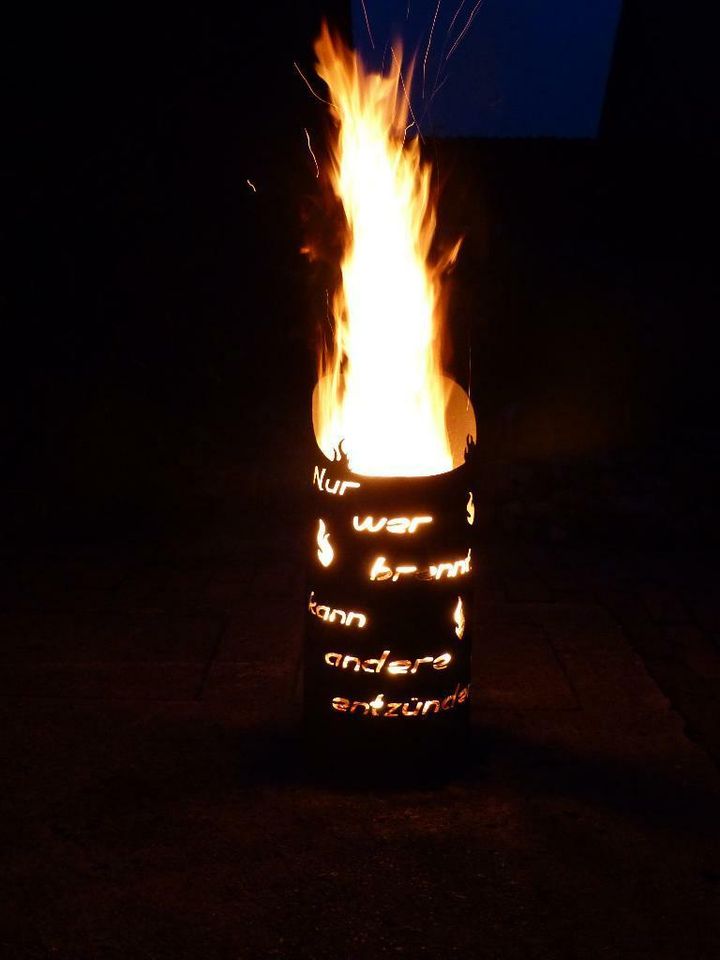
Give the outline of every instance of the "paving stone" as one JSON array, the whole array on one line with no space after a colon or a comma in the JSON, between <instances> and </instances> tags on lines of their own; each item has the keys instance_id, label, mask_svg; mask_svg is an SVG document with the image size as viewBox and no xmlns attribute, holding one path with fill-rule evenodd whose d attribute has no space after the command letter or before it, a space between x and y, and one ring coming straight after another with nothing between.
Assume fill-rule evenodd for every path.
<instances>
[{"instance_id":1,"label":"paving stone","mask_svg":"<svg viewBox=\"0 0 720 960\"><path fill-rule=\"evenodd\" d=\"M482 622L476 627L473 650L473 686L477 700L487 706L513 707L520 710L549 709L574 709L578 707L577 699L552 648L540 628L529 622L503 622L501 612L492 623Z\"/></svg>"},{"instance_id":2,"label":"paving stone","mask_svg":"<svg viewBox=\"0 0 720 960\"><path fill-rule=\"evenodd\" d=\"M252 585L253 593L258 596L267 596L278 597L297 596L302 593L305 576L305 568L295 562L283 560L276 560L259 567L253 580Z\"/></svg>"},{"instance_id":3,"label":"paving stone","mask_svg":"<svg viewBox=\"0 0 720 960\"><path fill-rule=\"evenodd\" d=\"M181 660L185 662L206 662L213 652L219 639L223 622L219 615L175 615L162 611L135 611L127 613L113 612L79 617L75 642L56 654L52 659L59 659L62 651L66 659L104 661L144 661Z\"/></svg>"},{"instance_id":4,"label":"paving stone","mask_svg":"<svg viewBox=\"0 0 720 960\"><path fill-rule=\"evenodd\" d=\"M299 678L299 660L291 661L280 664L268 664L264 662L235 663L217 662L212 664L203 687L202 700L212 702L224 702L231 706L234 719L247 723L267 724L285 721L298 715Z\"/></svg>"},{"instance_id":5,"label":"paving stone","mask_svg":"<svg viewBox=\"0 0 720 960\"><path fill-rule=\"evenodd\" d=\"M52 658L60 651L71 650L76 643L78 627L76 614L24 613L6 614L0 615L0 660L31 660Z\"/></svg>"},{"instance_id":6,"label":"paving stone","mask_svg":"<svg viewBox=\"0 0 720 960\"><path fill-rule=\"evenodd\" d=\"M159 599L167 588L171 577L171 568L166 565L153 565L134 570L120 583L114 592L110 609L130 610L137 609L158 608L160 604Z\"/></svg>"},{"instance_id":7,"label":"paving stone","mask_svg":"<svg viewBox=\"0 0 720 960\"><path fill-rule=\"evenodd\" d=\"M720 637L720 598L716 587L713 591L697 592L691 589L687 593L687 601L696 620L706 630Z\"/></svg>"},{"instance_id":8,"label":"paving stone","mask_svg":"<svg viewBox=\"0 0 720 960\"><path fill-rule=\"evenodd\" d=\"M304 621L304 604L299 599L285 599L252 603L246 613L230 616L223 632L216 657L217 661L282 661L297 655L301 647Z\"/></svg>"},{"instance_id":9,"label":"paving stone","mask_svg":"<svg viewBox=\"0 0 720 960\"><path fill-rule=\"evenodd\" d=\"M243 562L229 563L221 565L213 570L209 579L213 582L233 584L249 584L255 575L256 562L254 558L250 558Z\"/></svg>"},{"instance_id":10,"label":"paving stone","mask_svg":"<svg viewBox=\"0 0 720 960\"><path fill-rule=\"evenodd\" d=\"M303 603L289 562L285 587L254 593L227 558L190 564L174 579L177 595L198 581L228 587L198 612L120 607L94 612L6 614L0 621L6 659L0 674L0 720L4 733L0 836L5 859L0 889L12 959L95 957L99 960L294 957L321 960L337 956L337 930L352 957L449 954L517 959L713 960L720 927L716 905L720 860L717 825L720 777L707 755L687 734L686 724L650 676L627 631L677 676L686 661L706 671L697 681L711 721L716 683L709 635L693 625L655 623L640 591L647 579L626 580L622 590L598 561L592 574L611 600L611 613L597 603L509 602L501 591L477 590L472 738L466 770L453 781L429 790L329 789L312 780L302 766L296 731ZM493 582L492 550L484 554L486 585ZM155 566L171 584L173 567Z\"/></svg>"},{"instance_id":11,"label":"paving stone","mask_svg":"<svg viewBox=\"0 0 720 960\"><path fill-rule=\"evenodd\" d=\"M720 649L702 629L690 624L668 626L664 628L665 635L679 658L689 665L700 677L720 679Z\"/></svg>"},{"instance_id":12,"label":"paving stone","mask_svg":"<svg viewBox=\"0 0 720 960\"><path fill-rule=\"evenodd\" d=\"M244 582L221 581L213 580L206 584L202 592L202 604L208 608L231 612L237 612L249 609L252 605L253 599L253 593L251 584Z\"/></svg>"},{"instance_id":13,"label":"paving stone","mask_svg":"<svg viewBox=\"0 0 720 960\"><path fill-rule=\"evenodd\" d=\"M662 623L687 623L689 619L688 611L679 596L669 589L651 585L643 585L640 590L640 594L653 620Z\"/></svg>"},{"instance_id":14,"label":"paving stone","mask_svg":"<svg viewBox=\"0 0 720 960\"><path fill-rule=\"evenodd\" d=\"M535 606L532 613L546 629L552 646L564 665L572 685L585 709L606 712L610 703L614 714L634 715L641 711L649 714L655 711L668 712L668 703L648 674L642 660L629 644L620 629L603 610L590 606L558 604L546 607Z\"/></svg>"},{"instance_id":15,"label":"paving stone","mask_svg":"<svg viewBox=\"0 0 720 960\"><path fill-rule=\"evenodd\" d=\"M195 699L199 691L204 673L203 665L197 662L184 663L167 661L140 661L17 662L6 665L0 674L0 696L58 698L72 700L90 698L108 699L175 700Z\"/></svg>"}]
</instances>

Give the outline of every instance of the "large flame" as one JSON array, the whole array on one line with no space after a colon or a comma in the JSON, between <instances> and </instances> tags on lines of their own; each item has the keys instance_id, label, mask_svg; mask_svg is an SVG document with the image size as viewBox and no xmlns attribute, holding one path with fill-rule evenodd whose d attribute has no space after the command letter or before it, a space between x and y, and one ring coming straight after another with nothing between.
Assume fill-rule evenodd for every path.
<instances>
[{"instance_id":1,"label":"large flame","mask_svg":"<svg viewBox=\"0 0 720 960\"><path fill-rule=\"evenodd\" d=\"M447 379L443 379L440 362L441 276L460 245L434 265L429 258L437 218L431 198L431 168L421 160L418 139L409 137L409 77L401 74L401 52L394 50L388 74L367 72L357 55L330 34L325 24L315 47L318 75L327 83L338 134L332 152L331 183L346 213L347 233L341 269L342 282L333 299L334 347L321 356L318 405L320 447L331 457L342 442L353 472L375 476L415 476L442 473L454 466L445 421Z\"/></svg>"}]
</instances>

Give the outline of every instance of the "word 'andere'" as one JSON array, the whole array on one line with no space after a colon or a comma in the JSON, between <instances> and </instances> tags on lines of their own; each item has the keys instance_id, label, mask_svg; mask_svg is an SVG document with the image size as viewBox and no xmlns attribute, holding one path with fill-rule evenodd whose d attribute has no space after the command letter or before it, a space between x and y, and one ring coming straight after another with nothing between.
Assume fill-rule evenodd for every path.
<instances>
[{"instance_id":1,"label":"word 'andere'","mask_svg":"<svg viewBox=\"0 0 720 960\"><path fill-rule=\"evenodd\" d=\"M415 674L423 664L430 664L434 670L445 670L452 660L452 654L446 653L436 656L428 656L417 658L413 661L409 660L395 660L388 662L391 650L384 650L379 658L370 658L362 660L355 656L332 652L326 653L324 657L325 663L329 666L346 670L351 668L355 672L380 673L384 670L393 675Z\"/></svg>"},{"instance_id":2,"label":"word 'andere'","mask_svg":"<svg viewBox=\"0 0 720 960\"><path fill-rule=\"evenodd\" d=\"M358 628L364 628L367 622L367 618L365 614L352 611L347 612L338 608L332 608L328 605L324 604L318 604L314 599L314 591L311 592L308 604L308 609L313 615L326 622L332 623L337 622L345 626L352 626L357 625Z\"/></svg>"},{"instance_id":3,"label":"word 'andere'","mask_svg":"<svg viewBox=\"0 0 720 960\"><path fill-rule=\"evenodd\" d=\"M423 701L413 697L408 701L385 703L383 695L378 695L372 702L354 701L341 697L335 697L331 702L332 709L338 712L351 713L359 713L365 716L382 717L411 717L424 716L431 712L435 714L451 710L468 699L470 691L470 684L461 688L458 683L453 693L441 699Z\"/></svg>"}]
</instances>

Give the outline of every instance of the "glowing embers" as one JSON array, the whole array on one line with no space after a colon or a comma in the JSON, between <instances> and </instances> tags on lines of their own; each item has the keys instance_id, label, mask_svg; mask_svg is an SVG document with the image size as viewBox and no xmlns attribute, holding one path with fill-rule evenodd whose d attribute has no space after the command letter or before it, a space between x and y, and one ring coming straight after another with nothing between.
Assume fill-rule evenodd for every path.
<instances>
[{"instance_id":1,"label":"glowing embers","mask_svg":"<svg viewBox=\"0 0 720 960\"><path fill-rule=\"evenodd\" d=\"M308 606L309 612L324 622L333 623L338 623L347 627L356 626L361 629L364 628L367 622L367 616L363 613L351 611L347 612L338 608L332 608L328 605L324 604L318 604L314 599L314 591L312 591L309 599Z\"/></svg>"},{"instance_id":2,"label":"glowing embers","mask_svg":"<svg viewBox=\"0 0 720 960\"><path fill-rule=\"evenodd\" d=\"M475 514L475 508L472 491L468 492L468 500L466 506L466 517L468 524L472 526L474 524Z\"/></svg>"},{"instance_id":3,"label":"glowing embers","mask_svg":"<svg viewBox=\"0 0 720 960\"><path fill-rule=\"evenodd\" d=\"M352 700L341 697L334 697L330 703L333 710L342 713L359 714L363 716L384 717L416 717L450 711L467 701L470 693L470 684L462 686L458 683L452 693L440 699L420 700L415 696L404 702L385 702L384 697L381 693L373 701L364 701Z\"/></svg>"},{"instance_id":4,"label":"glowing embers","mask_svg":"<svg viewBox=\"0 0 720 960\"><path fill-rule=\"evenodd\" d=\"M334 552L329 542L329 534L325 522L320 518L316 540L318 548L317 553L318 558L323 567L328 567L332 563L334 556Z\"/></svg>"},{"instance_id":5,"label":"glowing embers","mask_svg":"<svg viewBox=\"0 0 720 960\"><path fill-rule=\"evenodd\" d=\"M327 467L321 469L315 465L313 473L313 484L321 491L333 495L343 496L347 490L357 489L362 485L358 482L338 479L333 481L327 475Z\"/></svg>"},{"instance_id":6,"label":"glowing embers","mask_svg":"<svg viewBox=\"0 0 720 960\"><path fill-rule=\"evenodd\" d=\"M434 564L427 567L419 568L415 565L404 565L388 566L385 556L378 556L371 567L369 576L371 581L382 581L391 580L396 583L401 577L413 577L414 579L428 581L467 575L471 569L471 549L469 548L466 557L453 561Z\"/></svg>"},{"instance_id":7,"label":"glowing embers","mask_svg":"<svg viewBox=\"0 0 720 960\"><path fill-rule=\"evenodd\" d=\"M383 530L395 534L414 534L420 525L433 523L433 518L429 516L423 516L410 518L406 517L397 517L393 518L381 517L376 521L373 516L365 516L361 521L359 516L353 516L353 526L356 531L374 534Z\"/></svg>"},{"instance_id":8,"label":"glowing embers","mask_svg":"<svg viewBox=\"0 0 720 960\"><path fill-rule=\"evenodd\" d=\"M452 660L452 654L446 652L436 656L426 656L417 658L413 661L401 659L389 661L391 650L384 650L379 658L370 658L363 660L353 655L329 652L324 655L324 662L330 667L358 672L374 673L378 674L384 671L393 675L416 674L424 665L435 670L446 670Z\"/></svg>"}]
</instances>

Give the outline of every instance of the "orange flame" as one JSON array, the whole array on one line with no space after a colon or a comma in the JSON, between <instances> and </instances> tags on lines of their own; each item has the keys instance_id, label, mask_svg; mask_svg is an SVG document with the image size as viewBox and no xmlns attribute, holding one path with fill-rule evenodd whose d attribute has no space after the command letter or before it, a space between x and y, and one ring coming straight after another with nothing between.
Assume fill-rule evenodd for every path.
<instances>
[{"instance_id":1,"label":"orange flame","mask_svg":"<svg viewBox=\"0 0 720 960\"><path fill-rule=\"evenodd\" d=\"M453 618L456 625L455 630L458 639L462 639L465 631L465 620L464 609L461 597L458 597L458 602L453 614Z\"/></svg>"},{"instance_id":2,"label":"orange flame","mask_svg":"<svg viewBox=\"0 0 720 960\"><path fill-rule=\"evenodd\" d=\"M430 250L437 218L430 194L431 168L421 160L418 138L407 139L410 76L402 76L399 52L393 51L393 64L386 75L366 71L360 59L324 26L315 47L318 75L327 83L338 136L332 150L331 184L344 209L347 226L346 247L341 266L342 282L333 299L334 346L321 357L318 404L318 437L322 450L332 459L342 440L351 468L358 473L375 476L415 476L442 473L454 467L446 425L447 380L443 378L440 361L441 277L459 250L459 243L440 262L430 263Z\"/></svg>"},{"instance_id":3,"label":"orange flame","mask_svg":"<svg viewBox=\"0 0 720 960\"><path fill-rule=\"evenodd\" d=\"M318 530L316 540L318 548L317 555L320 562L324 567L328 567L332 563L334 556L334 552L329 542L330 536L325 523L323 519L319 519Z\"/></svg>"}]
</instances>

